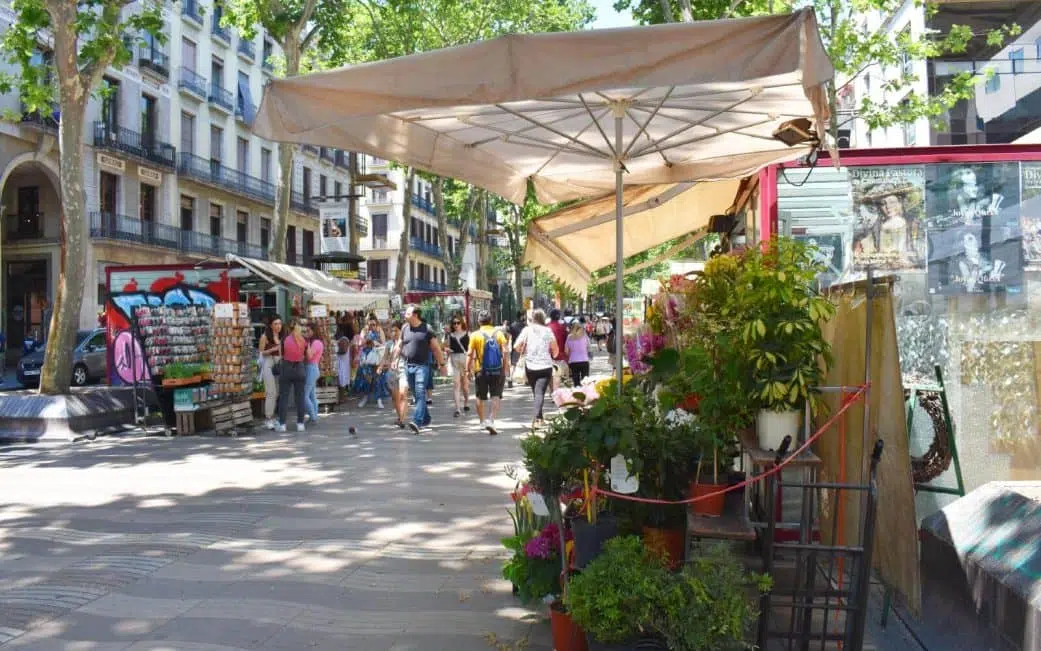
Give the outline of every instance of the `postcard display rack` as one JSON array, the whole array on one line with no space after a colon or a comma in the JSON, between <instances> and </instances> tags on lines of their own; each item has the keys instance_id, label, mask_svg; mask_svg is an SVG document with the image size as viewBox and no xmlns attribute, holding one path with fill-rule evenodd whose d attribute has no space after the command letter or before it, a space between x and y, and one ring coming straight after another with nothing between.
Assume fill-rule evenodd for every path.
<instances>
[{"instance_id":1,"label":"postcard display rack","mask_svg":"<svg viewBox=\"0 0 1041 651\"><path fill-rule=\"evenodd\" d=\"M330 411L339 403L339 390L337 384L334 356L335 348L332 336L335 325L335 320L329 316L327 305L314 304L310 306L308 324L316 337L320 338L323 343L323 354L319 364L319 385L316 390L317 400L320 406L325 405Z\"/></svg>"},{"instance_id":2,"label":"postcard display rack","mask_svg":"<svg viewBox=\"0 0 1041 651\"><path fill-rule=\"evenodd\" d=\"M152 377L163 377L167 369L196 367L209 360L209 344L211 332L211 309L203 306L141 306L135 309L134 315ZM202 381L200 376L164 378L164 387L176 384L190 384Z\"/></svg>"},{"instance_id":3,"label":"postcard display rack","mask_svg":"<svg viewBox=\"0 0 1041 651\"><path fill-rule=\"evenodd\" d=\"M216 305L213 314L213 337L211 349L212 377L211 391L216 393L222 402L212 408L213 429L218 433L236 434L239 429L252 427L253 415L250 400L253 379L258 374L253 352L253 336L247 303L222 303Z\"/></svg>"}]
</instances>

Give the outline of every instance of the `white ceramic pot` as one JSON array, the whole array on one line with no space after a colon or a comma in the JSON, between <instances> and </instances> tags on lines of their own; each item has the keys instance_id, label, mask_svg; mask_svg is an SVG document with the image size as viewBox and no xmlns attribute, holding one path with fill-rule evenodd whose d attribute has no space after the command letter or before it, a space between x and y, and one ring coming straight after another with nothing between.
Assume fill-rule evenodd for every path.
<instances>
[{"instance_id":1,"label":"white ceramic pot","mask_svg":"<svg viewBox=\"0 0 1041 651\"><path fill-rule=\"evenodd\" d=\"M791 435L792 444L789 448L790 453L798 439L798 433L803 417L803 411L797 410L780 412L763 409L759 411L757 418L757 434L760 447L765 450L777 450L781 445L785 436Z\"/></svg>"}]
</instances>

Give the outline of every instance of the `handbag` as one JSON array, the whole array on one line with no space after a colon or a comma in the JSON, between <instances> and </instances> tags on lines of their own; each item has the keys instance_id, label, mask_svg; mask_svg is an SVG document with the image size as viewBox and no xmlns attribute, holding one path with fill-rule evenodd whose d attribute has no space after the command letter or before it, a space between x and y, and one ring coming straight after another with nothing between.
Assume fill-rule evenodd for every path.
<instances>
[{"instance_id":1,"label":"handbag","mask_svg":"<svg viewBox=\"0 0 1041 651\"><path fill-rule=\"evenodd\" d=\"M526 368L525 357L521 355L514 367L512 378L515 383L525 383L527 378L526 373Z\"/></svg>"}]
</instances>

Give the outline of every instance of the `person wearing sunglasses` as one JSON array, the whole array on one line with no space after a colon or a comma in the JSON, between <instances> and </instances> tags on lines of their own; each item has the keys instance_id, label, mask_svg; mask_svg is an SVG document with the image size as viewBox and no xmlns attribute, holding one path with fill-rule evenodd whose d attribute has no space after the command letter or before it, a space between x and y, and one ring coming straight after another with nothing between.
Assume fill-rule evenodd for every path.
<instances>
[{"instance_id":1,"label":"person wearing sunglasses","mask_svg":"<svg viewBox=\"0 0 1041 651\"><path fill-rule=\"evenodd\" d=\"M469 412L469 376L466 370L468 353L470 342L470 337L462 317L457 316L452 319L446 343L449 351L450 368L453 374L453 394L455 407L454 416L458 418L463 412Z\"/></svg>"}]
</instances>

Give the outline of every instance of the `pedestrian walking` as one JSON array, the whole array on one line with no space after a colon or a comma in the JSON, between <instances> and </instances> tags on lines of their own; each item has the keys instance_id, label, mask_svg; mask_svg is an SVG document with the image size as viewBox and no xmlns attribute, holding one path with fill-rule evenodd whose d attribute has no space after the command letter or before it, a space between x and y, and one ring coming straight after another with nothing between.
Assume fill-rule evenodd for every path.
<instances>
[{"instance_id":1,"label":"pedestrian walking","mask_svg":"<svg viewBox=\"0 0 1041 651\"><path fill-rule=\"evenodd\" d=\"M275 419L277 402L279 393L279 383L278 376L281 371L281 344L283 324L281 318L275 315L270 320L258 343L258 347L260 354L260 372L265 391L264 413L265 417L265 427L270 430L275 430L277 423Z\"/></svg>"},{"instance_id":2,"label":"pedestrian walking","mask_svg":"<svg viewBox=\"0 0 1041 651\"><path fill-rule=\"evenodd\" d=\"M590 340L581 322L574 322L565 346L565 352L567 356L571 379L574 387L581 387L582 380L589 375L590 365Z\"/></svg>"},{"instance_id":3,"label":"pedestrian walking","mask_svg":"<svg viewBox=\"0 0 1041 651\"><path fill-rule=\"evenodd\" d=\"M431 419L427 402L427 382L431 375L431 360L436 359L439 370L443 373L446 368L444 354L436 336L429 328L427 323L423 320L418 306L410 305L405 310L406 322L402 329L401 342L401 354L404 359L408 386L411 394L416 397L415 406L411 420L407 425L414 434L419 434L421 428L429 426Z\"/></svg>"},{"instance_id":4,"label":"pedestrian walking","mask_svg":"<svg viewBox=\"0 0 1041 651\"><path fill-rule=\"evenodd\" d=\"M489 311L480 311L478 319L481 328L470 336L466 371L475 375L477 413L482 427L486 429L490 435L497 435L495 422L501 407L501 401L506 378L510 371L506 352L508 348L508 338L503 332L492 325L492 319ZM485 404L490 401L487 409Z\"/></svg>"},{"instance_id":5,"label":"pedestrian walking","mask_svg":"<svg viewBox=\"0 0 1041 651\"><path fill-rule=\"evenodd\" d=\"M367 319L366 329L362 334L360 362L358 374L355 383L355 392L364 396L357 407L362 408L371 400L375 400L379 408L384 408L383 399L388 393L378 369L382 362L385 352L384 334L375 315L371 313Z\"/></svg>"},{"instance_id":6,"label":"pedestrian walking","mask_svg":"<svg viewBox=\"0 0 1041 651\"><path fill-rule=\"evenodd\" d=\"M304 390L308 416L308 420L312 423L317 423L319 410L317 395L317 383L320 373L319 365L324 352L324 343L311 327L307 327L304 332L304 337L307 343L305 354L306 369Z\"/></svg>"},{"instance_id":7,"label":"pedestrian walking","mask_svg":"<svg viewBox=\"0 0 1041 651\"><path fill-rule=\"evenodd\" d=\"M597 344L597 350L602 351L606 339L610 328L610 323L605 316L597 319L594 329L594 338Z\"/></svg>"},{"instance_id":8,"label":"pedestrian walking","mask_svg":"<svg viewBox=\"0 0 1041 651\"><path fill-rule=\"evenodd\" d=\"M511 373L506 374L505 379L507 386L512 389L514 384L512 371L513 367L512 359L514 354L513 349L513 343L514 339L511 332L511 325L508 319L503 321L502 325L498 329L506 338L507 344L505 349L509 353Z\"/></svg>"},{"instance_id":9,"label":"pedestrian walking","mask_svg":"<svg viewBox=\"0 0 1041 651\"><path fill-rule=\"evenodd\" d=\"M527 324L527 313L522 310L517 312L516 319L509 325L511 339L510 358L513 371L509 379L509 385L512 389L514 381L514 375L522 372L520 369L522 355L515 350L515 346Z\"/></svg>"},{"instance_id":10,"label":"pedestrian walking","mask_svg":"<svg viewBox=\"0 0 1041 651\"><path fill-rule=\"evenodd\" d=\"M552 388L555 392L559 387L563 377L569 373L565 351L566 340L568 335L568 328L561 320L561 313L559 309L553 309L550 313L550 322L548 326L554 337L557 345L557 352L553 353L554 371L552 379Z\"/></svg>"},{"instance_id":11,"label":"pedestrian walking","mask_svg":"<svg viewBox=\"0 0 1041 651\"><path fill-rule=\"evenodd\" d=\"M450 368L453 374L453 395L455 410L453 416L458 418L462 413L471 411L468 403L469 395L469 374L467 370L467 355L469 350L471 338L467 330L462 316L454 316L451 321L446 343L449 352Z\"/></svg>"},{"instance_id":12,"label":"pedestrian walking","mask_svg":"<svg viewBox=\"0 0 1041 651\"><path fill-rule=\"evenodd\" d=\"M395 424L401 429L405 428L405 419L406 415L408 386L403 368L400 343L401 339L402 323L396 320L391 326L391 335L387 343L388 354L384 359L383 365L384 373L391 396L392 406L397 418Z\"/></svg>"},{"instance_id":13,"label":"pedestrian walking","mask_svg":"<svg viewBox=\"0 0 1041 651\"><path fill-rule=\"evenodd\" d=\"M528 384L532 389L534 405L533 428L539 427L544 422L544 405L546 392L551 383L554 372L554 358L560 353L553 333L545 324L545 313L541 310L533 310L532 315L532 322L524 329L514 347L525 359L525 372Z\"/></svg>"},{"instance_id":14,"label":"pedestrian walking","mask_svg":"<svg viewBox=\"0 0 1041 651\"><path fill-rule=\"evenodd\" d=\"M306 406L305 397L305 381L306 377L305 358L307 343L303 337L301 325L297 319L293 318L288 322L287 332L282 341L282 357L279 378L279 394L282 398L279 404L279 411L277 431L285 433L290 396L295 400L297 418L296 431L302 433L305 429Z\"/></svg>"}]
</instances>

